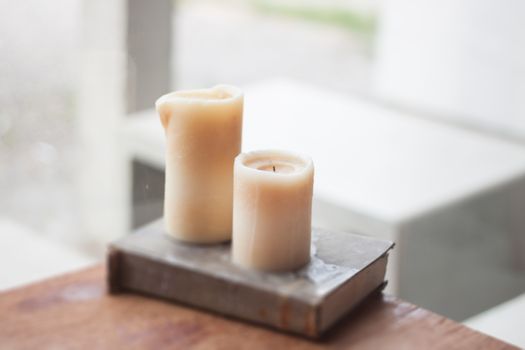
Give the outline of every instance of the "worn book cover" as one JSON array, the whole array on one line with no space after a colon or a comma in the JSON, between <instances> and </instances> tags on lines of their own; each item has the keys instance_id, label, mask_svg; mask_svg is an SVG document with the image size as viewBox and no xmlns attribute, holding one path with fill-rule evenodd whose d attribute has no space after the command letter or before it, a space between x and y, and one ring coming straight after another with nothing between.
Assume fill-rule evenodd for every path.
<instances>
[{"instance_id":1,"label":"worn book cover","mask_svg":"<svg viewBox=\"0 0 525 350\"><path fill-rule=\"evenodd\" d=\"M176 241L163 232L161 221L157 221L110 245L108 257L109 272L108 279L110 293L135 292L183 303L218 313L313 338L319 337L343 316L384 283L388 252L393 246L392 242L363 236L314 228L312 232L312 251L310 263L298 271L283 273L269 273L250 270L234 265L230 259L230 244L204 245L195 245Z\"/></svg>"}]
</instances>

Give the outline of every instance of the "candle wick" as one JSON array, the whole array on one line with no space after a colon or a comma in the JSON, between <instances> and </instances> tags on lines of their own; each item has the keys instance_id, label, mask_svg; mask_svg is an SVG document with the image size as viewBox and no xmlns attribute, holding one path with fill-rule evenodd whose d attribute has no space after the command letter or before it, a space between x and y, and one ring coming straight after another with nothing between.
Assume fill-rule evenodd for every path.
<instances>
[{"instance_id":1,"label":"candle wick","mask_svg":"<svg viewBox=\"0 0 525 350\"><path fill-rule=\"evenodd\" d=\"M275 166L272 166L273 170L274 173L276 171Z\"/></svg>"}]
</instances>

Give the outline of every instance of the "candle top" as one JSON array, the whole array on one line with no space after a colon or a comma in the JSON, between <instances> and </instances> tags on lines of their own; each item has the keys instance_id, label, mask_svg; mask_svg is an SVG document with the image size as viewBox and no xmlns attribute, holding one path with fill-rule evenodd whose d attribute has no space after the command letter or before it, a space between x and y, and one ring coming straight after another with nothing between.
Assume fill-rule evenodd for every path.
<instances>
[{"instance_id":1,"label":"candle top","mask_svg":"<svg viewBox=\"0 0 525 350\"><path fill-rule=\"evenodd\" d=\"M169 104L178 104L182 103L191 104L217 104L230 103L234 100L243 97L242 89L234 86L221 84L208 89L204 89L182 90L169 93L162 96L156 101L156 108L159 109L162 105Z\"/></svg>"},{"instance_id":2,"label":"candle top","mask_svg":"<svg viewBox=\"0 0 525 350\"><path fill-rule=\"evenodd\" d=\"M304 165L295 163L295 160L289 161L266 159L254 159L248 160L244 163L247 166L258 170L285 174L294 172L298 169L302 168Z\"/></svg>"},{"instance_id":3,"label":"candle top","mask_svg":"<svg viewBox=\"0 0 525 350\"><path fill-rule=\"evenodd\" d=\"M252 171L261 175L276 176L282 176L305 175L313 171L313 162L309 157L291 152L276 150L264 150L262 151L255 151L241 154L236 158L235 162L241 165L249 171Z\"/></svg>"},{"instance_id":4,"label":"candle top","mask_svg":"<svg viewBox=\"0 0 525 350\"><path fill-rule=\"evenodd\" d=\"M237 87L229 85L217 85L208 89L182 90L169 93L162 96L156 101L155 105L156 109L159 114L163 127L167 129L168 124L174 109L177 105L180 108L215 108L219 106L238 105L242 106L243 100L243 91Z\"/></svg>"}]
</instances>

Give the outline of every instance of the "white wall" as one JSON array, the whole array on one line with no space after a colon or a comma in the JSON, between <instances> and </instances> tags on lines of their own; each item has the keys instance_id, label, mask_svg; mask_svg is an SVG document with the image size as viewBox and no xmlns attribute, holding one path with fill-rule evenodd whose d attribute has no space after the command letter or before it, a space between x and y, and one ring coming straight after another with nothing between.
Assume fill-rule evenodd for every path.
<instances>
[{"instance_id":1,"label":"white wall","mask_svg":"<svg viewBox=\"0 0 525 350\"><path fill-rule=\"evenodd\" d=\"M498 133L525 138L525 2L518 0L384 0L381 7L376 53L375 78L375 91L388 101L440 115L446 119Z\"/></svg>"}]
</instances>

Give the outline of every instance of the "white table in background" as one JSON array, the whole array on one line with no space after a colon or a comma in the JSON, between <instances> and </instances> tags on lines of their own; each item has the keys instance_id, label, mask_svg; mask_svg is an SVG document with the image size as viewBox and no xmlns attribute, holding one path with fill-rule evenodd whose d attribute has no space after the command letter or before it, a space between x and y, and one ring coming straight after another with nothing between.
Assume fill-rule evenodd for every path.
<instances>
[{"instance_id":1,"label":"white table in background","mask_svg":"<svg viewBox=\"0 0 525 350\"><path fill-rule=\"evenodd\" d=\"M2 253L0 256L0 291L17 287L60 274L83 268L94 264L97 260L51 239L19 223L9 219L0 217L0 237L2 237Z\"/></svg>"},{"instance_id":2,"label":"white table in background","mask_svg":"<svg viewBox=\"0 0 525 350\"><path fill-rule=\"evenodd\" d=\"M525 147L502 140L393 111L355 97L337 94L293 81L276 79L245 87L245 103L243 149L280 148L298 151L312 156L316 167L314 211L314 225L391 239L397 243L389 265L390 291L405 299L457 320L466 318L521 293L525 288L525 214ZM163 168L164 135L154 110L142 112L130 118L123 130L123 137L129 156L158 168Z\"/></svg>"}]
</instances>

